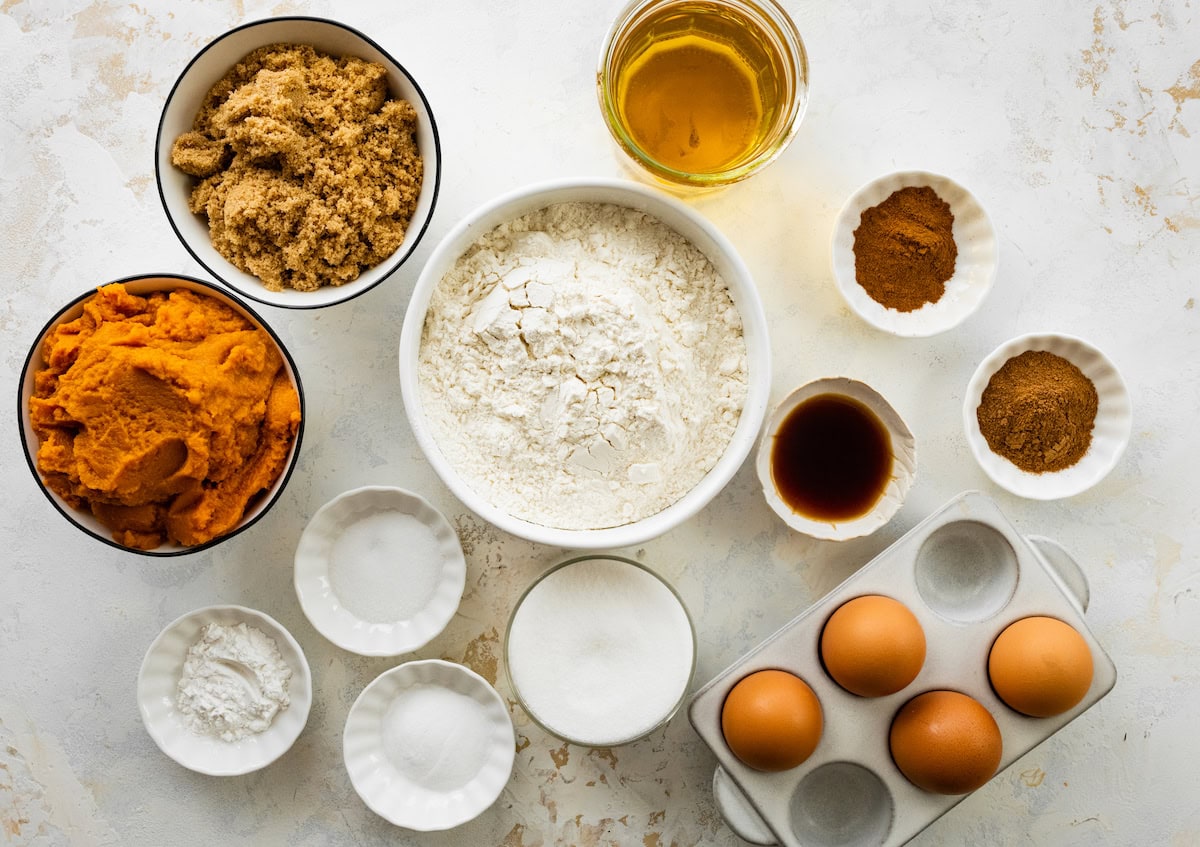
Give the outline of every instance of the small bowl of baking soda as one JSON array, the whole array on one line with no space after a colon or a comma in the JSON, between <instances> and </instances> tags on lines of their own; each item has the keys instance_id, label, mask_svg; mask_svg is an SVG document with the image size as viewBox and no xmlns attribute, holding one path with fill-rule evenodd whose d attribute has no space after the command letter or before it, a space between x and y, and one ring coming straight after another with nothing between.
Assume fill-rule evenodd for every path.
<instances>
[{"instance_id":1,"label":"small bowl of baking soda","mask_svg":"<svg viewBox=\"0 0 1200 847\"><path fill-rule=\"evenodd\" d=\"M438 635L456 613L465 586L466 561L457 535L445 517L423 498L403 489L386 486L365 486L339 494L315 513L300 536L294 560L294 586L304 613L319 632L339 647L362 655L393 656L417 650Z\"/></svg>"},{"instance_id":2,"label":"small bowl of baking soda","mask_svg":"<svg viewBox=\"0 0 1200 847\"><path fill-rule=\"evenodd\" d=\"M166 755L192 771L215 776L239 775L262 769L291 748L306 724L312 700L312 682L309 666L301 647L280 623L260 611L234 605L203 607L182 616L166 626L147 651L138 675L137 695L143 722L152 739Z\"/></svg>"}]
</instances>

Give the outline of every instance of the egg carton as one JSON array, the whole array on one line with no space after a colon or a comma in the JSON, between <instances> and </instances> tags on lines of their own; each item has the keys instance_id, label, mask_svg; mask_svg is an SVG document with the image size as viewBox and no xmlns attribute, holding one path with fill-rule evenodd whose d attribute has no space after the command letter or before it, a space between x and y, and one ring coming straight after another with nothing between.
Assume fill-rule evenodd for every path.
<instances>
[{"instance_id":1,"label":"egg carton","mask_svg":"<svg viewBox=\"0 0 1200 847\"><path fill-rule=\"evenodd\" d=\"M949 689L973 696L994 716L1002 735L1003 753L997 773L1098 702L1115 685L1116 668L1083 621L1088 602L1087 580L1074 560L1052 539L1020 535L988 496L968 491L950 501L824 597L723 671L692 696L688 711L691 724L720 761L713 782L718 807L734 832L751 843L802 847L902 845L969 795L930 794L909 782L893 762L887 742L892 719L909 699L928 690ZM925 663L915 680L896 694L877 698L861 698L842 689L824 670L819 653L820 634L829 616L846 601L867 594L889 595L909 607L923 626L927 644ZM1082 701L1066 713L1048 718L1030 718L1011 709L995 695L987 676L987 657L994 639L1013 621L1032 615L1055 617L1072 625L1084 637L1094 660L1093 682ZM720 714L728 691L745 675L770 668L790 671L805 680L820 700L824 721L823 735L812 755L799 766L776 774L758 771L741 764L724 741Z\"/></svg>"}]
</instances>

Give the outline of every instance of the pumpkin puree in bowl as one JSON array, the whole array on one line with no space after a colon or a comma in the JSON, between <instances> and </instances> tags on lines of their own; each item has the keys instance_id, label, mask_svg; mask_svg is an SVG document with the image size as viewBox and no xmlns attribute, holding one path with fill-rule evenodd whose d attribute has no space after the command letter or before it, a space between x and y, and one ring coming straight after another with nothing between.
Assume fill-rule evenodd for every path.
<instances>
[{"instance_id":1,"label":"pumpkin puree in bowl","mask_svg":"<svg viewBox=\"0 0 1200 847\"><path fill-rule=\"evenodd\" d=\"M187 546L201 545L232 530L241 521L248 502L280 476L301 419L299 396L284 367L283 356L269 334L220 301L182 288L135 297L117 283L102 287L84 304L82 316L54 327L42 343L43 369L37 373L30 405L31 423L40 443L36 463L46 485L77 509L89 509L122 546L150 550L169 540Z\"/></svg>"}]
</instances>

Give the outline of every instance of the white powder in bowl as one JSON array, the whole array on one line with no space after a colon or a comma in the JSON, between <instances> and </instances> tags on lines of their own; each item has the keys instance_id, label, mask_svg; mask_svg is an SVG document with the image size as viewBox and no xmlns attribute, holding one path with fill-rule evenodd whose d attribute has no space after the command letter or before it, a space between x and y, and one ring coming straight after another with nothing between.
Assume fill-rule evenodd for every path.
<instances>
[{"instance_id":1,"label":"white powder in bowl","mask_svg":"<svg viewBox=\"0 0 1200 847\"><path fill-rule=\"evenodd\" d=\"M490 725L484 707L470 696L433 685L416 685L400 693L383 717L382 735L384 752L395 768L416 784L435 791L453 791L466 785L479 773L490 754Z\"/></svg>"},{"instance_id":2,"label":"white powder in bowl","mask_svg":"<svg viewBox=\"0 0 1200 847\"><path fill-rule=\"evenodd\" d=\"M431 295L419 346L418 381L423 410L439 450L468 486L497 508L538 525L569 530L620 526L657 514L689 492L722 457L736 428L747 394L747 356L742 321L723 279L703 252L674 230L648 214L618 205L576 202L552 205L494 228L470 247L444 276Z\"/></svg>"},{"instance_id":3,"label":"white powder in bowl","mask_svg":"<svg viewBox=\"0 0 1200 847\"><path fill-rule=\"evenodd\" d=\"M186 725L196 734L215 736L227 742L235 742L267 730L278 712L290 705L288 685L293 672L282 655L275 640L255 627L242 622L232 625L210 623L204 626L197 641L187 651L178 684L176 706Z\"/></svg>"},{"instance_id":4,"label":"white powder in bowl","mask_svg":"<svg viewBox=\"0 0 1200 847\"><path fill-rule=\"evenodd\" d=\"M578 743L593 746L611 746L637 739L659 726L679 705L692 677L695 647L693 630L681 601L662 580L636 564L615 558L588 558L567 563L545 576L531 588L515 610L508 633L506 653L509 675L520 701L534 719L555 734Z\"/></svg>"},{"instance_id":5,"label":"white powder in bowl","mask_svg":"<svg viewBox=\"0 0 1200 847\"><path fill-rule=\"evenodd\" d=\"M330 585L342 605L358 618L371 623L392 623L409 620L426 607L437 588L442 555L439 541L433 529L414 516L399 512L381 511L366 515L344 527L332 545L329 558Z\"/></svg>"}]
</instances>

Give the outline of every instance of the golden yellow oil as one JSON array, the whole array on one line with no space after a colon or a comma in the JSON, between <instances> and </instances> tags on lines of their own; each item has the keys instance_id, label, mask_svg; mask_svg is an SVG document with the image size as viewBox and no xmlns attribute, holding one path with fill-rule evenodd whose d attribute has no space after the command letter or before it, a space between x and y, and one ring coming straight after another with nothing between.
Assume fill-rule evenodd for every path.
<instances>
[{"instance_id":1,"label":"golden yellow oil","mask_svg":"<svg viewBox=\"0 0 1200 847\"><path fill-rule=\"evenodd\" d=\"M669 4L636 22L618 47L613 68L616 114L632 141L645 155L664 167L690 174L711 174L726 171L753 157L769 139L787 93L783 81L790 71L776 41L741 11L719 3L698 1Z\"/></svg>"}]
</instances>

